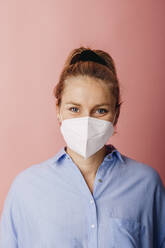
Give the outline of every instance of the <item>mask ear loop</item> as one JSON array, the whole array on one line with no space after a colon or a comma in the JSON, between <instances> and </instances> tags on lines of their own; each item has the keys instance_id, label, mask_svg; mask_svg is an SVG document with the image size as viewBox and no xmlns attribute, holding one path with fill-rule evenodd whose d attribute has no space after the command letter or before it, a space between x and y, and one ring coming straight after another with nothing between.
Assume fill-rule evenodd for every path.
<instances>
[{"instance_id":1,"label":"mask ear loop","mask_svg":"<svg viewBox=\"0 0 165 248\"><path fill-rule=\"evenodd\" d=\"M113 126L114 124L114 123L117 111L116 110L113 121L112 122Z\"/></svg>"},{"instance_id":2,"label":"mask ear loop","mask_svg":"<svg viewBox=\"0 0 165 248\"><path fill-rule=\"evenodd\" d=\"M60 120L62 123L62 118L61 113L59 114Z\"/></svg>"}]
</instances>

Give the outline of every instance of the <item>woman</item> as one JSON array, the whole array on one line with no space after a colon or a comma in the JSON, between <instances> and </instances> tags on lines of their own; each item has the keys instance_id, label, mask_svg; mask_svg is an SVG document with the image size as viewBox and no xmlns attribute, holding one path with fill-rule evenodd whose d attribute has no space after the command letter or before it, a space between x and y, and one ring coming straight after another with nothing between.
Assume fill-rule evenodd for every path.
<instances>
[{"instance_id":1,"label":"woman","mask_svg":"<svg viewBox=\"0 0 165 248\"><path fill-rule=\"evenodd\" d=\"M18 174L13 182L7 196L2 214L0 248L111 248L165 248L165 189L157 171L150 166L135 160L121 153L111 144L106 144L108 140L114 133L121 108L119 84L113 59L109 54L101 50L93 50L89 48L81 47L70 52L60 76L60 79L54 90L56 101L57 116L60 126L60 130L67 145L62 148L55 156L39 164L35 164Z\"/></svg>"}]
</instances>

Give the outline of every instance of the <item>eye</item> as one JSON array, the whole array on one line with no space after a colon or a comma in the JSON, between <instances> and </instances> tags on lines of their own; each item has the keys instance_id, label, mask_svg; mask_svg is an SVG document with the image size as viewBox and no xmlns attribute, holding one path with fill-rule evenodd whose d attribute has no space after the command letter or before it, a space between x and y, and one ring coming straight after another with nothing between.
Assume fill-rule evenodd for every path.
<instances>
[{"instance_id":1,"label":"eye","mask_svg":"<svg viewBox=\"0 0 165 248\"><path fill-rule=\"evenodd\" d=\"M98 112L101 113L99 114L106 113L109 111L107 109L101 108L97 110L103 110L105 112L100 111L102 112Z\"/></svg>"},{"instance_id":2,"label":"eye","mask_svg":"<svg viewBox=\"0 0 165 248\"><path fill-rule=\"evenodd\" d=\"M72 112L76 112L78 111L73 111L70 109L79 109L76 107L72 107L68 109L71 110Z\"/></svg>"}]
</instances>

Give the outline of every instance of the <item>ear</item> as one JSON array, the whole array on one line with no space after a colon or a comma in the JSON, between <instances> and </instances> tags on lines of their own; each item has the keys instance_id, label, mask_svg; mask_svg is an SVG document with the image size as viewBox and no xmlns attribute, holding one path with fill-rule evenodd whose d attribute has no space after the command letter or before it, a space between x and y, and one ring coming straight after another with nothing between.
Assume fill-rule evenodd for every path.
<instances>
[{"instance_id":1,"label":"ear","mask_svg":"<svg viewBox=\"0 0 165 248\"><path fill-rule=\"evenodd\" d=\"M60 109L58 105L56 103L56 108L57 118L60 122L60 117L59 112L60 114Z\"/></svg>"},{"instance_id":2,"label":"ear","mask_svg":"<svg viewBox=\"0 0 165 248\"><path fill-rule=\"evenodd\" d=\"M114 126L116 126L119 114L120 114L120 103L116 108L116 109L115 115Z\"/></svg>"}]
</instances>

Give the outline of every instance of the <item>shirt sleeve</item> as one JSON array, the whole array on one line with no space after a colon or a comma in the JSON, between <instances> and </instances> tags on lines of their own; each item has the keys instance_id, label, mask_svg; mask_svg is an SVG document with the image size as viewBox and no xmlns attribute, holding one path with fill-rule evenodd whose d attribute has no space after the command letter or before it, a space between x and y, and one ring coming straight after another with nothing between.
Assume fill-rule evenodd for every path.
<instances>
[{"instance_id":1,"label":"shirt sleeve","mask_svg":"<svg viewBox=\"0 0 165 248\"><path fill-rule=\"evenodd\" d=\"M165 248L165 186L164 186L159 174L157 172L157 178L156 182L157 182L155 190L154 200L154 217L153 215L154 220L155 236L155 246L153 247L161 248Z\"/></svg>"},{"instance_id":2,"label":"shirt sleeve","mask_svg":"<svg viewBox=\"0 0 165 248\"><path fill-rule=\"evenodd\" d=\"M15 223L15 219L14 215L16 198L15 199L14 185L12 184L8 192L7 196L5 200L4 205L1 216L0 225L0 248L18 248L17 241L17 233Z\"/></svg>"}]
</instances>

